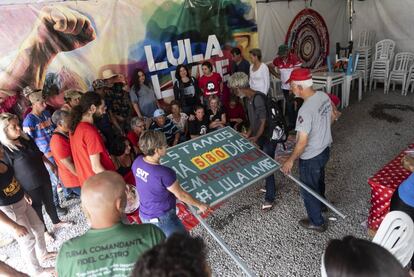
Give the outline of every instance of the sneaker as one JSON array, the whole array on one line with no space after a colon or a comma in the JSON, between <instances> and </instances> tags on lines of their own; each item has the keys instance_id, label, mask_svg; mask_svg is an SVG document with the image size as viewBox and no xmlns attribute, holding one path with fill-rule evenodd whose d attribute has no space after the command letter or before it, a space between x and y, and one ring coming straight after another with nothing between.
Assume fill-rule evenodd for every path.
<instances>
[{"instance_id":1,"label":"sneaker","mask_svg":"<svg viewBox=\"0 0 414 277\"><path fill-rule=\"evenodd\" d=\"M321 233L325 231L326 231L327 227L326 224L323 224L319 226L315 225L312 224L308 218L304 218L304 219L299 220L299 225L304 228L306 229L315 231Z\"/></svg>"},{"instance_id":2,"label":"sneaker","mask_svg":"<svg viewBox=\"0 0 414 277\"><path fill-rule=\"evenodd\" d=\"M264 188L260 188L259 191L263 193L266 193L266 189Z\"/></svg>"},{"instance_id":3,"label":"sneaker","mask_svg":"<svg viewBox=\"0 0 414 277\"><path fill-rule=\"evenodd\" d=\"M271 210L273 207L273 203L271 202L265 201L263 205L262 206L262 210L265 211Z\"/></svg>"},{"instance_id":4,"label":"sneaker","mask_svg":"<svg viewBox=\"0 0 414 277\"><path fill-rule=\"evenodd\" d=\"M57 206L56 209L57 213L59 217L65 216L68 212L68 209L66 208L60 207L62 206Z\"/></svg>"}]
</instances>

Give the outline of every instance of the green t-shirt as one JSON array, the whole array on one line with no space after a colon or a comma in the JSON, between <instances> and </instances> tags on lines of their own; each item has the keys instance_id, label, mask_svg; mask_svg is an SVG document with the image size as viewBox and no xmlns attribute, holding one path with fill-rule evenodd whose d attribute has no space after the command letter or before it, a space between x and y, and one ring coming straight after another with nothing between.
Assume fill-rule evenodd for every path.
<instances>
[{"instance_id":1,"label":"green t-shirt","mask_svg":"<svg viewBox=\"0 0 414 277\"><path fill-rule=\"evenodd\" d=\"M72 239L64 243L61 248L57 260L57 269L59 277L80 277L103 276L129 276L133 269L136 262L142 253L156 245L165 239L165 236L159 228L151 224L129 225L119 223L109 228L97 230L93 229L88 230L84 235Z\"/></svg>"}]
</instances>

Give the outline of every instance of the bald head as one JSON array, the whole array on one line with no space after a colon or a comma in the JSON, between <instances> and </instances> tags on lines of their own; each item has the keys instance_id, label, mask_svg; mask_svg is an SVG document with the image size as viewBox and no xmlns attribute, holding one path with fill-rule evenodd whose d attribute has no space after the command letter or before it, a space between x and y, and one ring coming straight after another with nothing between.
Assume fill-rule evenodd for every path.
<instances>
[{"instance_id":1,"label":"bald head","mask_svg":"<svg viewBox=\"0 0 414 277\"><path fill-rule=\"evenodd\" d=\"M82 207L93 225L101 221L107 222L114 221L119 221L120 215L124 209L126 201L126 185L124 180L118 173L111 171L104 171L87 179L82 187L81 196Z\"/></svg>"}]
</instances>

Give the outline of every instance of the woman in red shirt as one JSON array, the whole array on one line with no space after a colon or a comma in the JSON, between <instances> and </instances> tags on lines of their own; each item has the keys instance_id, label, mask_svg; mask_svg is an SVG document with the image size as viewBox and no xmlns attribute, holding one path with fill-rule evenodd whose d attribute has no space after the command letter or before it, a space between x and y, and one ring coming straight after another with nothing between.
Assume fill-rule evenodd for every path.
<instances>
[{"instance_id":1,"label":"woman in red shirt","mask_svg":"<svg viewBox=\"0 0 414 277\"><path fill-rule=\"evenodd\" d=\"M238 97L234 95L233 94L230 98L229 104L226 108L226 111L227 119L231 127L240 132L242 124L245 122L245 112L242 105L241 104Z\"/></svg>"},{"instance_id":2,"label":"woman in red shirt","mask_svg":"<svg viewBox=\"0 0 414 277\"><path fill-rule=\"evenodd\" d=\"M221 98L223 90L223 86L222 79L221 75L217 73L212 71L213 69L212 64L207 61L202 64L202 66L203 76L199 77L198 83L200 87L200 88L203 92L203 101L206 106L208 102L208 98L213 95L216 95Z\"/></svg>"}]
</instances>

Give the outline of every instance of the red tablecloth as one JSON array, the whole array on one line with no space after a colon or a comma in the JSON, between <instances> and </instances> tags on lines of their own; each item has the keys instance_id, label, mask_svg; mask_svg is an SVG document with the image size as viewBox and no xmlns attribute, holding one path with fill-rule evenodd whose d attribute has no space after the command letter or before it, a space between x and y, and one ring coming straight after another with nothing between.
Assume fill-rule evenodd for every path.
<instances>
[{"instance_id":1,"label":"red tablecloth","mask_svg":"<svg viewBox=\"0 0 414 277\"><path fill-rule=\"evenodd\" d=\"M367 180L371 188L371 206L368 219L368 227L373 230L377 230L383 219L389 211L391 198L394 192L397 188L411 173L403 168L401 164L401 160L405 154L406 149L414 149L414 144L411 144L396 157L370 178Z\"/></svg>"}]
</instances>

